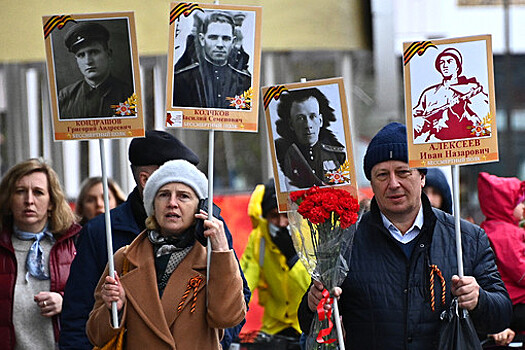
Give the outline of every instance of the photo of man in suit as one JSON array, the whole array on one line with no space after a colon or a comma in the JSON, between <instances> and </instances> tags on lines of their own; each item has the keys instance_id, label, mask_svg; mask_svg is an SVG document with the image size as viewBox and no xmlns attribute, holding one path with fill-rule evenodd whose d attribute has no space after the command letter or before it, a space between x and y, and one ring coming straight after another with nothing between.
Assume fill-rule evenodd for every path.
<instances>
[{"instance_id":1,"label":"photo of man in suit","mask_svg":"<svg viewBox=\"0 0 525 350\"><path fill-rule=\"evenodd\" d=\"M106 27L99 23L87 21L77 23L68 30L64 38L64 43L70 53L74 55L78 69L82 75L81 79L61 89L58 94L59 110L60 119L70 119L104 117L110 117L115 115L115 110L113 106L126 101L134 92L132 86L116 77L112 73L113 52L109 46L110 33Z\"/></svg>"},{"instance_id":2,"label":"photo of man in suit","mask_svg":"<svg viewBox=\"0 0 525 350\"><path fill-rule=\"evenodd\" d=\"M247 69L243 69L235 64L239 59L232 59L232 54L241 52L238 44L238 26L233 17L229 13L222 11L207 12L203 19L195 15L197 23L196 33L190 34L187 39L187 51L192 52L186 55L184 60L177 62L173 82L173 96L172 105L179 107L194 107L231 109L235 108L228 99L241 95L252 86L252 78ZM188 61L188 65L181 64Z\"/></svg>"},{"instance_id":3,"label":"photo of man in suit","mask_svg":"<svg viewBox=\"0 0 525 350\"><path fill-rule=\"evenodd\" d=\"M330 182L329 173L338 169L346 161L346 153L345 146L339 142L336 136L329 128L330 124L336 121L335 110L331 107L328 98L317 87L303 89L289 90L281 95L277 107L278 119L275 123L276 131L279 136L275 141L276 156L280 168L287 180L287 187L293 186L297 188L308 188L315 185L319 186L326 185Z\"/></svg>"}]
</instances>

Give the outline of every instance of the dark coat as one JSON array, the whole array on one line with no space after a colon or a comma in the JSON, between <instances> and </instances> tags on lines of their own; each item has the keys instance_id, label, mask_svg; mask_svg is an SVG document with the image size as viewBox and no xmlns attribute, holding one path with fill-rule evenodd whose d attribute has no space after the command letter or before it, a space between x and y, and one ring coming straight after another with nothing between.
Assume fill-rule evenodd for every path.
<instances>
[{"instance_id":1,"label":"dark coat","mask_svg":"<svg viewBox=\"0 0 525 350\"><path fill-rule=\"evenodd\" d=\"M99 215L87 223L82 229L81 238L79 242L77 255L71 267L71 272L66 287L61 320L62 324L62 330L59 344L61 349L93 349L85 333L86 323L95 301L94 292L98 282L108 262L104 215ZM144 211L142 202L138 193L139 189L135 188L126 201L111 211L112 246L114 253L120 248L131 243L142 230L137 223L137 220L145 220L144 217L136 218L138 208ZM232 338L238 334L244 322L225 333L225 342L231 342ZM251 294L241 270L246 301L247 305ZM226 235L231 248L232 240L231 234L225 224Z\"/></svg>"},{"instance_id":2,"label":"dark coat","mask_svg":"<svg viewBox=\"0 0 525 350\"><path fill-rule=\"evenodd\" d=\"M0 296L0 348L5 350L14 349L16 342L14 328L12 321L13 309L14 292L17 273L17 263L11 239L12 233L12 228L4 228L0 234L0 286L1 291ZM64 289L70 270L70 266L76 254L75 242L81 227L77 224L73 224L64 235L58 237L51 249L49 259L50 291L63 295ZM53 316L53 325L56 341L58 341L60 329L60 325L58 316Z\"/></svg>"},{"instance_id":3,"label":"dark coat","mask_svg":"<svg viewBox=\"0 0 525 350\"><path fill-rule=\"evenodd\" d=\"M339 303L346 335L347 349L429 350L437 348L440 326L440 314L450 303L452 295L450 291L451 278L457 271L454 217L431 207L427 197L423 194L424 223L410 259L404 254L399 244L384 227L376 201L372 200L371 212L364 214L356 232L348 275L341 286L343 291ZM512 309L508 294L497 270L492 249L484 231L477 226L461 220L464 275L475 277L480 287L479 305L470 313L479 334L483 336L503 330L509 325ZM446 282L446 306L440 303L441 289L439 278L435 277L436 310L432 311L430 304L430 264L436 264L441 271ZM307 307L306 293L299 308L299 318L303 331L308 332L313 315Z\"/></svg>"},{"instance_id":4,"label":"dark coat","mask_svg":"<svg viewBox=\"0 0 525 350\"><path fill-rule=\"evenodd\" d=\"M71 272L65 289L61 319L62 330L59 342L60 349L90 349L94 348L90 343L85 332L85 326L94 303L94 290L108 261L104 215L100 215L87 222L82 229L78 247L77 255L71 267ZM131 194L125 202L111 211L112 244L114 252L121 247L130 244L140 231L132 211Z\"/></svg>"},{"instance_id":5,"label":"dark coat","mask_svg":"<svg viewBox=\"0 0 525 350\"><path fill-rule=\"evenodd\" d=\"M229 64L221 67L205 62L204 64L194 63L174 73L173 106L186 107L219 108L228 109L235 109L225 97L231 97L240 96L251 87L251 77L248 73L235 69Z\"/></svg>"},{"instance_id":6,"label":"dark coat","mask_svg":"<svg viewBox=\"0 0 525 350\"><path fill-rule=\"evenodd\" d=\"M110 105L116 105L127 100L133 94L133 90L130 85L110 75L100 86L95 89L91 88L83 79L62 89L59 93L59 111L60 119L70 119L94 117L110 117L115 115L115 109Z\"/></svg>"}]
</instances>

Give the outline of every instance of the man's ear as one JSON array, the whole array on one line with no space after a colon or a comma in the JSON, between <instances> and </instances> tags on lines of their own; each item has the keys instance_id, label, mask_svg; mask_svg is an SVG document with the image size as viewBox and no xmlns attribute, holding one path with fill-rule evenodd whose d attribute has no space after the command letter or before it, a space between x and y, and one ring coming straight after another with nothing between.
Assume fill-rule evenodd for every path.
<instances>
[{"instance_id":1,"label":"man's ear","mask_svg":"<svg viewBox=\"0 0 525 350\"><path fill-rule=\"evenodd\" d=\"M321 128L323 127L324 123L324 119L322 114L320 113L319 112L319 116L321 120L320 127Z\"/></svg>"},{"instance_id":2,"label":"man's ear","mask_svg":"<svg viewBox=\"0 0 525 350\"><path fill-rule=\"evenodd\" d=\"M422 189L425 185L426 183L426 175L421 172L420 173L421 177L421 181L422 185L421 184Z\"/></svg>"},{"instance_id":3,"label":"man's ear","mask_svg":"<svg viewBox=\"0 0 525 350\"><path fill-rule=\"evenodd\" d=\"M198 33L198 39L201 46L204 47L204 41L205 37L203 33Z\"/></svg>"},{"instance_id":4,"label":"man's ear","mask_svg":"<svg viewBox=\"0 0 525 350\"><path fill-rule=\"evenodd\" d=\"M141 171L140 173L139 171L139 185L140 185L143 190L144 188L146 183L151 174L149 172L145 171Z\"/></svg>"}]
</instances>

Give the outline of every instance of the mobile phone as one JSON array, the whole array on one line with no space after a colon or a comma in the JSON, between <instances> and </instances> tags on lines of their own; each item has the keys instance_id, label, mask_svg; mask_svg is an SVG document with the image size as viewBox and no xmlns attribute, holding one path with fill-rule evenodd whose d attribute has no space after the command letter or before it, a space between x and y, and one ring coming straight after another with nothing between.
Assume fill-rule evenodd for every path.
<instances>
[{"instance_id":1,"label":"mobile phone","mask_svg":"<svg viewBox=\"0 0 525 350\"><path fill-rule=\"evenodd\" d=\"M207 246L207 239L204 235L204 220L200 219L197 219L195 227L195 237L203 246ZM198 210L198 214L202 210L208 213L208 198L200 199ZM213 202L213 216L218 219L220 215L221 209Z\"/></svg>"}]
</instances>

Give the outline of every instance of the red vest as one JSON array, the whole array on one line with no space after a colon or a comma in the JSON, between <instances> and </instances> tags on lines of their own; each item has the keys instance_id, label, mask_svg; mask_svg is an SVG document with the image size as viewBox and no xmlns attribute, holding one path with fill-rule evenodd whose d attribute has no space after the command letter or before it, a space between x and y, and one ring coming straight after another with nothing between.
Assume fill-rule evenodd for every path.
<instances>
[{"instance_id":1,"label":"red vest","mask_svg":"<svg viewBox=\"0 0 525 350\"><path fill-rule=\"evenodd\" d=\"M0 234L0 343L0 349L14 349L16 340L12 320L13 309L14 291L17 273L17 265L14 250L11 239L12 233L12 228L4 228ZM79 224L73 224L64 235L59 237L53 246L50 252L49 263L49 271L51 279L50 291L59 293L63 295L71 264L76 254L76 250L74 240L81 228ZM55 339L58 343L59 329L59 315L53 317L53 323L55 335Z\"/></svg>"}]
</instances>

